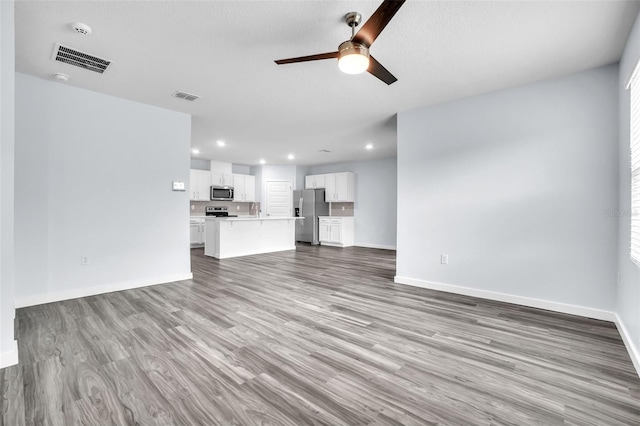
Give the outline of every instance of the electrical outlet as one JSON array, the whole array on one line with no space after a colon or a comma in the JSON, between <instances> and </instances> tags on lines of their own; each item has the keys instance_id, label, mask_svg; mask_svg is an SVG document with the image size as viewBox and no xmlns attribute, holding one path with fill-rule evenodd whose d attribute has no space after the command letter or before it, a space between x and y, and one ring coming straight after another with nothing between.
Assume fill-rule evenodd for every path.
<instances>
[{"instance_id":1,"label":"electrical outlet","mask_svg":"<svg viewBox=\"0 0 640 426\"><path fill-rule=\"evenodd\" d=\"M448 254L441 254L441 264L448 264Z\"/></svg>"},{"instance_id":2,"label":"electrical outlet","mask_svg":"<svg viewBox=\"0 0 640 426\"><path fill-rule=\"evenodd\" d=\"M191 204L191 210L195 210L195 205L193 204Z\"/></svg>"},{"instance_id":3,"label":"electrical outlet","mask_svg":"<svg viewBox=\"0 0 640 426\"><path fill-rule=\"evenodd\" d=\"M89 264L89 260L87 256L81 256L81 265L84 266L88 265Z\"/></svg>"},{"instance_id":4,"label":"electrical outlet","mask_svg":"<svg viewBox=\"0 0 640 426\"><path fill-rule=\"evenodd\" d=\"M240 206L239 205L236 206L238 211L239 209L240 211Z\"/></svg>"},{"instance_id":5,"label":"electrical outlet","mask_svg":"<svg viewBox=\"0 0 640 426\"><path fill-rule=\"evenodd\" d=\"M346 210L345 209L345 206L342 206L342 211Z\"/></svg>"}]
</instances>

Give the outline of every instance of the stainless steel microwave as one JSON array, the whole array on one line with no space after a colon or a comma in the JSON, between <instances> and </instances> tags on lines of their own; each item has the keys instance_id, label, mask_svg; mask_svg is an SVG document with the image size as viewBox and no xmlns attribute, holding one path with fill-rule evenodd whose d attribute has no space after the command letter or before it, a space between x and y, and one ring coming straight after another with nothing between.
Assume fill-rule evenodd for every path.
<instances>
[{"instance_id":1,"label":"stainless steel microwave","mask_svg":"<svg viewBox=\"0 0 640 426\"><path fill-rule=\"evenodd\" d=\"M215 201L233 201L234 197L234 191L233 187L227 186L210 186L210 200Z\"/></svg>"},{"instance_id":2,"label":"stainless steel microwave","mask_svg":"<svg viewBox=\"0 0 640 426\"><path fill-rule=\"evenodd\" d=\"M211 188L211 201L233 201L233 186L219 186L213 185Z\"/></svg>"}]
</instances>

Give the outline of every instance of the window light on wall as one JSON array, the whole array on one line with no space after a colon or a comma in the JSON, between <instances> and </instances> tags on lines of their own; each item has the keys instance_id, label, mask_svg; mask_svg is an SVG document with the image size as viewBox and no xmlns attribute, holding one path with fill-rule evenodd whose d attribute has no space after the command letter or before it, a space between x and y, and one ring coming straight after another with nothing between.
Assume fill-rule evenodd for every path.
<instances>
[{"instance_id":1,"label":"window light on wall","mask_svg":"<svg viewBox=\"0 0 640 426\"><path fill-rule=\"evenodd\" d=\"M639 62L636 66L627 86L627 88L630 92L630 149L631 157L630 161L631 169L631 211L630 254L631 260L640 266L640 79Z\"/></svg>"}]
</instances>

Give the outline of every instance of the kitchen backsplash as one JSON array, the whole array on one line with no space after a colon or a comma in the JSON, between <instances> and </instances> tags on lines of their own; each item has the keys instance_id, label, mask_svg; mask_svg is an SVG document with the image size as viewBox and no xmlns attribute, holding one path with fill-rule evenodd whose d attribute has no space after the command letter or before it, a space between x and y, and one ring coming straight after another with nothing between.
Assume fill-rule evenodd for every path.
<instances>
[{"instance_id":1,"label":"kitchen backsplash","mask_svg":"<svg viewBox=\"0 0 640 426\"><path fill-rule=\"evenodd\" d=\"M256 202L248 202L244 203L240 202L212 201L190 201L190 216L205 216L205 206L228 206L229 214L241 216L258 216L260 209L260 203ZM331 203L331 216L354 216L354 202L344 202L342 203Z\"/></svg>"},{"instance_id":2,"label":"kitchen backsplash","mask_svg":"<svg viewBox=\"0 0 640 426\"><path fill-rule=\"evenodd\" d=\"M253 216L257 216L260 208L260 203L254 202L237 202L215 201L190 201L190 216L205 216L205 206L227 206L230 215L246 216L248 215Z\"/></svg>"},{"instance_id":3,"label":"kitchen backsplash","mask_svg":"<svg viewBox=\"0 0 640 426\"><path fill-rule=\"evenodd\" d=\"M331 211L330 216L354 216L354 202L344 202L342 203L331 203Z\"/></svg>"}]
</instances>

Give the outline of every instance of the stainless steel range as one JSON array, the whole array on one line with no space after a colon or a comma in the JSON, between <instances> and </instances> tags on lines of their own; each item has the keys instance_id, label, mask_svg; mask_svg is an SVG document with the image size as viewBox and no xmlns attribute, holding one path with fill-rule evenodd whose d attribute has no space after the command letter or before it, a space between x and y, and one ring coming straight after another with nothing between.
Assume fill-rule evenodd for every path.
<instances>
[{"instance_id":1,"label":"stainless steel range","mask_svg":"<svg viewBox=\"0 0 640 426\"><path fill-rule=\"evenodd\" d=\"M224 206L206 206L205 209L205 215L207 216L224 217L237 217L237 215L229 215L228 211L228 207Z\"/></svg>"}]
</instances>

